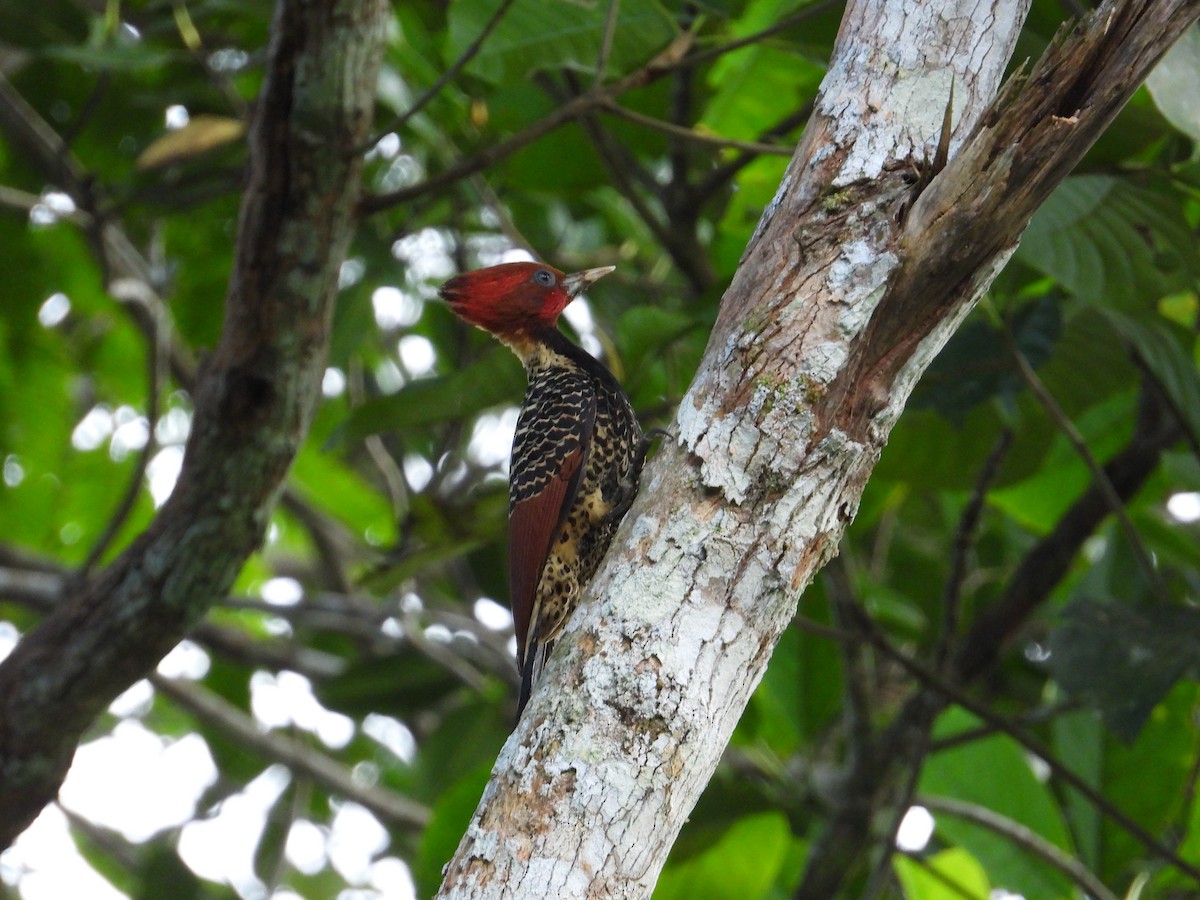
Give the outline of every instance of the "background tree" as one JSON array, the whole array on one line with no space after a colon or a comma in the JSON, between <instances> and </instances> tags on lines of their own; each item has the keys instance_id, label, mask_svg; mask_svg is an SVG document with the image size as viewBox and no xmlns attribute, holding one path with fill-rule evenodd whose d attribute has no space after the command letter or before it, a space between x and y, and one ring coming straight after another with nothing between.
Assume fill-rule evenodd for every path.
<instances>
[{"instance_id":1,"label":"background tree","mask_svg":"<svg viewBox=\"0 0 1200 900\"><path fill-rule=\"evenodd\" d=\"M750 257L719 308L762 210L771 203L832 58L831 85L880 71L833 45L842 9L831 4L652 4L410 3L391 11L377 89L368 96L378 6L348 2L329 18L299 2L270 9L208 3L92 8L53 0L35 9L0 7L5 247L9 248L0 421L4 470L0 613L26 639L0 668L0 815L9 841L57 787L57 772L92 719L211 606L191 635L204 661L188 675L152 674L152 700L100 716L90 739L133 717L174 741L198 732L219 771L194 815L223 815L272 762L289 767L257 844L256 872L233 887L331 897L347 881L380 885L381 864L351 873L333 852L347 800L370 811L426 896L436 887L510 727L513 678L507 633L488 597L503 601L503 453L522 374L504 351L426 301L442 277L528 247L564 268L619 264L575 329L620 370L646 424L670 424L695 456L665 448L602 584L618 584L632 552L719 567L751 520L804 480L719 426L750 417L763 435L860 421L907 357L872 357L967 309L973 289L947 279L1006 251L1027 216L1196 10L1196 4L1117 4L1051 45L1068 8L1035 2L1017 39L1016 60L1048 54L988 117L982 113L1007 57L1002 37L981 62L954 68L956 45L919 44L949 5L887 29L889 6L854 7L846 21L865 47L922 49L925 79L897 78L858 126L913 138L884 168L840 184L798 168L779 201L808 203L806 229L773 207L797 272L822 261L846 309L859 309L885 280L890 315L841 323L861 369L830 383L750 373L729 407L675 418L706 345L741 353L736 335L761 335L781 367L815 346L780 333L800 306L754 321L740 300L773 255ZM810 587L794 620L795 587L766 566L738 570L747 605L767 597L780 644L655 889L658 896L817 896L986 894L994 886L1038 897L1196 889L1195 637L1197 443L1195 122L1179 111L1198 66L1185 43L1044 205L1003 272L918 386L863 494L838 558ZM80 848L126 894L222 892L177 863L196 827L178 823L138 843L71 812ZM273 719L264 698L284 684L307 686L351 726L344 742L296 711ZM703 542L657 531L649 513L703 493L723 529ZM651 725L686 743L628 692L597 711L654 747ZM934 840L894 855L892 837L914 803L935 812ZM582 727L563 692L536 698L524 728ZM1004 197L971 202L984 147L1014 173ZM607 639L628 613L613 590L572 633ZM551 675L595 665L597 647L576 639ZM739 627L704 672L744 665ZM683 756L657 758L658 774L704 785ZM339 266L362 158L360 216L347 261ZM672 617L643 590L641 614L649 626ZM834 543L782 568L803 579ZM169 502L163 501L189 429L190 455ZM953 82L953 142L938 146ZM277 511L266 515L291 453L296 453ZM936 235L927 246L891 246L903 234ZM831 136L809 128L798 160ZM320 853L302 851L304 834L328 837ZM717 712L731 729L744 698ZM236 571L264 528L267 543ZM843 122L824 105L813 122ZM911 313L948 303L928 322ZM529 823L556 811L531 804Z\"/></svg>"}]
</instances>

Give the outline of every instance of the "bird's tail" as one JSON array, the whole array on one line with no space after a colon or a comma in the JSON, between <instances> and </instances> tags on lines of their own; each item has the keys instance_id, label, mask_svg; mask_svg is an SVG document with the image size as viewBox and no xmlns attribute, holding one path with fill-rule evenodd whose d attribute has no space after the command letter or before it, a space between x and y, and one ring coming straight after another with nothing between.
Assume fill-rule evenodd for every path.
<instances>
[{"instance_id":1,"label":"bird's tail","mask_svg":"<svg viewBox=\"0 0 1200 900\"><path fill-rule=\"evenodd\" d=\"M553 641L546 643L536 643L526 655L521 673L521 679L518 702L517 717L518 722L540 677L545 664L553 647Z\"/></svg>"}]
</instances>

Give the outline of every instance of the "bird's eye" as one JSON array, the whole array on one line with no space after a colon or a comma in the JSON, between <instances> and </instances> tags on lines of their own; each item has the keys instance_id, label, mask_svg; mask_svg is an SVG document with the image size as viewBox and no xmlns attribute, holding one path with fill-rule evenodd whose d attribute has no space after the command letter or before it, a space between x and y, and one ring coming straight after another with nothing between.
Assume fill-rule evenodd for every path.
<instances>
[{"instance_id":1,"label":"bird's eye","mask_svg":"<svg viewBox=\"0 0 1200 900\"><path fill-rule=\"evenodd\" d=\"M533 280L539 285L545 287L553 287L556 280L553 273L547 269L539 269L534 273Z\"/></svg>"}]
</instances>

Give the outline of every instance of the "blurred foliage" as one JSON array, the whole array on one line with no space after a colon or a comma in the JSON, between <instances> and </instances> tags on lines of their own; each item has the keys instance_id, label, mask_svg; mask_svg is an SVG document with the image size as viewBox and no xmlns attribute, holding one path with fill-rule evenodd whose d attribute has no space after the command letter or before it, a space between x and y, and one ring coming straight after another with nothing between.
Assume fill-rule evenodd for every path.
<instances>
[{"instance_id":1,"label":"blurred foliage","mask_svg":"<svg viewBox=\"0 0 1200 900\"><path fill-rule=\"evenodd\" d=\"M571 329L620 373L646 425L669 426L746 241L777 185L786 159L720 145L721 138L795 145L831 51L841 9L789 0L619 3L612 43L602 56L609 5L550 0L397 3L364 180L368 194L412 194L363 220L344 270L324 400L264 546L209 622L241 637L236 648L198 633L210 662L193 686L250 715L253 676L289 667L302 674L326 708L351 717L356 735L342 747L298 722L277 730L345 770L361 789L400 793L432 811L424 830L389 820L390 849L410 866L421 897L434 889L512 722L514 675L504 605L505 452L523 376L510 355L430 301L445 276L529 249L564 269L617 264ZM1149 584L1124 530L1107 518L989 674L982 696L996 713L1019 718L1066 765L1147 831L1200 859L1197 752L1200 526L1166 501L1200 491L1199 267L1200 167L1192 139L1155 105L1174 107L1182 76L1139 93L1075 173L1042 207L1005 272L926 375L893 435L835 565L887 640L921 659L956 640L998 599L1037 540L1052 534L1093 476L1020 374L1012 353L1022 352L1101 463L1146 426L1143 394L1154 390L1187 435L1164 450L1126 511L1159 582ZM97 248L98 222L120 230L146 261L167 338L184 360L199 359L218 337L235 232L246 119L261 78L271 8L267 1L0 3L0 73L65 143L87 190L58 183L6 133L0 150L0 238L6 253L0 333L0 619L26 631L55 597L11 586L31 571L69 578L115 523L100 562L126 546L154 515L150 485L168 486L190 409L188 367L166 367ZM878 735L921 685L885 658L849 652L822 629L842 626L826 574L799 600L802 624L785 634L718 773L683 832L655 896L751 900L792 896L827 819L857 737L847 709ZM1014 740L953 707L937 720L917 787L996 811L1081 861L1119 894L1142 884L1148 897L1194 896L1195 885L1072 788L1046 776ZM930 845L894 861L894 894L908 898L981 897L1000 887L1035 899L1080 896L1067 877L1002 834L940 813ZM326 863L313 871L284 848L299 819L328 830L345 798L300 771L274 805L257 850L259 886L330 898L355 878ZM176 855L179 826L137 846L78 830L79 850L128 897L226 897L230 889L194 876ZM423 189L424 180L532 128L572 99L631 74L688 31L697 62L617 96L614 102L669 129L597 107L475 172ZM195 813L206 818L277 760L231 734L229 724L159 698L134 714L167 739L199 731L221 771ZM955 536L987 458L1003 433L1012 443L984 492L979 528L964 552ZM1016 57L1041 51L1070 4L1036 0ZM957 632L942 635L944 596L956 553L963 563ZM886 843L886 805L861 849L864 861ZM860 896L872 866L860 861L848 872L844 896ZM284 577L304 593L295 606L270 601ZM137 492L127 517L112 521L131 482Z\"/></svg>"}]
</instances>

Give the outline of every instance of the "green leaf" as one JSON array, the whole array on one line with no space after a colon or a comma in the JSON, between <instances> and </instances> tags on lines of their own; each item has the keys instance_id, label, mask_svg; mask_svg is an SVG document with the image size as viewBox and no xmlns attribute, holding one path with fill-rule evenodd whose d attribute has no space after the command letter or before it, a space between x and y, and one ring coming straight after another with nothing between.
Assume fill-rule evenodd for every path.
<instances>
[{"instance_id":1,"label":"green leaf","mask_svg":"<svg viewBox=\"0 0 1200 900\"><path fill-rule=\"evenodd\" d=\"M1200 437L1200 372L1194 359L1186 347L1194 341L1193 336L1176 326L1168 325L1164 320L1140 321L1113 311L1107 311L1106 316L1120 335L1128 341L1139 359L1148 367L1185 421L1193 437Z\"/></svg>"},{"instance_id":2,"label":"green leaf","mask_svg":"<svg viewBox=\"0 0 1200 900\"><path fill-rule=\"evenodd\" d=\"M786 857L791 838L789 825L782 813L774 812L749 816L736 822L710 850L678 866L669 865L664 869L653 894L654 900L680 900L703 897L707 900L756 900L767 896L774 884Z\"/></svg>"},{"instance_id":3,"label":"green leaf","mask_svg":"<svg viewBox=\"0 0 1200 900\"><path fill-rule=\"evenodd\" d=\"M791 48L782 48L759 42L724 56L710 71L708 81L714 92L700 119L700 125L722 136L753 140L780 122L782 111L789 113L802 105L804 100L815 93L825 73L825 67L806 59ZM767 27L788 11L774 8L796 6L793 2L765 1L751 4L759 13L737 30L739 35Z\"/></svg>"},{"instance_id":4,"label":"green leaf","mask_svg":"<svg viewBox=\"0 0 1200 900\"><path fill-rule=\"evenodd\" d=\"M947 796L978 804L1026 826L1056 846L1069 850L1071 842L1054 795L1035 775L1023 749L1005 736L990 736L948 748L931 756L920 779L920 793ZM983 864L992 885L1030 897L1047 898L1068 896L1070 883L1058 872L989 829L948 816L938 816L936 832L969 852ZM941 716L935 727L934 738L944 738L978 726L978 720L956 707Z\"/></svg>"},{"instance_id":5,"label":"green leaf","mask_svg":"<svg viewBox=\"0 0 1200 900\"><path fill-rule=\"evenodd\" d=\"M44 48L43 53L49 58L69 62L87 68L99 70L126 71L151 70L163 67L181 58L178 51L151 48L142 43L130 42L93 47L85 46L61 46Z\"/></svg>"},{"instance_id":6,"label":"green leaf","mask_svg":"<svg viewBox=\"0 0 1200 900\"><path fill-rule=\"evenodd\" d=\"M1188 673L1200 674L1200 610L1189 607L1160 605L1137 607L1119 603L1076 600L1064 610L1062 623L1051 633L1049 667L1055 678L1067 691L1097 709L1107 725L1128 744L1134 742L1152 712L1178 680Z\"/></svg>"},{"instance_id":7,"label":"green leaf","mask_svg":"<svg viewBox=\"0 0 1200 900\"><path fill-rule=\"evenodd\" d=\"M901 855L894 856L894 869L902 887L905 900L986 900L990 896L991 886L986 872L977 860L963 848L950 848L919 860Z\"/></svg>"},{"instance_id":8,"label":"green leaf","mask_svg":"<svg viewBox=\"0 0 1200 900\"><path fill-rule=\"evenodd\" d=\"M1091 474L1075 449L1062 434L1053 437L1040 467L1028 479L991 492L988 502L1026 528L1038 534L1047 533L1090 483ZM1119 394L1096 406L1075 420L1075 424L1084 436L1093 455L1102 461L1116 452L1128 440L1133 397Z\"/></svg>"},{"instance_id":9,"label":"green leaf","mask_svg":"<svg viewBox=\"0 0 1200 900\"><path fill-rule=\"evenodd\" d=\"M1007 338L1002 331L978 316L971 320L954 335L928 368L910 402L914 408L932 407L959 427L972 407L993 397L1008 397L1023 389L1023 383L1017 374ZM1050 358L1061 330L1059 300L1050 296L1045 296L1019 309L1009 326L1013 342L1035 369Z\"/></svg>"},{"instance_id":10,"label":"green leaf","mask_svg":"<svg viewBox=\"0 0 1200 900\"><path fill-rule=\"evenodd\" d=\"M1144 310L1163 296L1188 287L1197 273L1198 261L1190 226L1175 195L1110 176L1084 175L1067 178L1032 218L1017 252L1017 259L1055 278L1066 290L1090 303L1125 310Z\"/></svg>"},{"instance_id":11,"label":"green leaf","mask_svg":"<svg viewBox=\"0 0 1200 900\"><path fill-rule=\"evenodd\" d=\"M1160 111L1176 128L1196 141L1200 141L1200 84L1200 25L1193 25L1175 44L1149 74L1146 85Z\"/></svg>"},{"instance_id":12,"label":"green leaf","mask_svg":"<svg viewBox=\"0 0 1200 900\"><path fill-rule=\"evenodd\" d=\"M1133 745L1128 746L1104 730L1093 713L1086 710L1068 714L1055 723L1055 746L1063 751L1062 759L1108 800L1151 834L1160 834L1178 826L1189 792L1200 741L1194 719L1200 688L1195 682L1181 681L1155 709ZM1106 883L1124 882L1133 869L1144 868L1145 847L1121 825L1097 814L1093 802L1064 787L1067 805L1076 828L1086 828L1080 847L1094 846L1095 857L1087 859L1092 869ZM1196 858L1179 847L1184 859ZM1165 896L1169 894L1147 893L1142 896Z\"/></svg>"}]
</instances>

